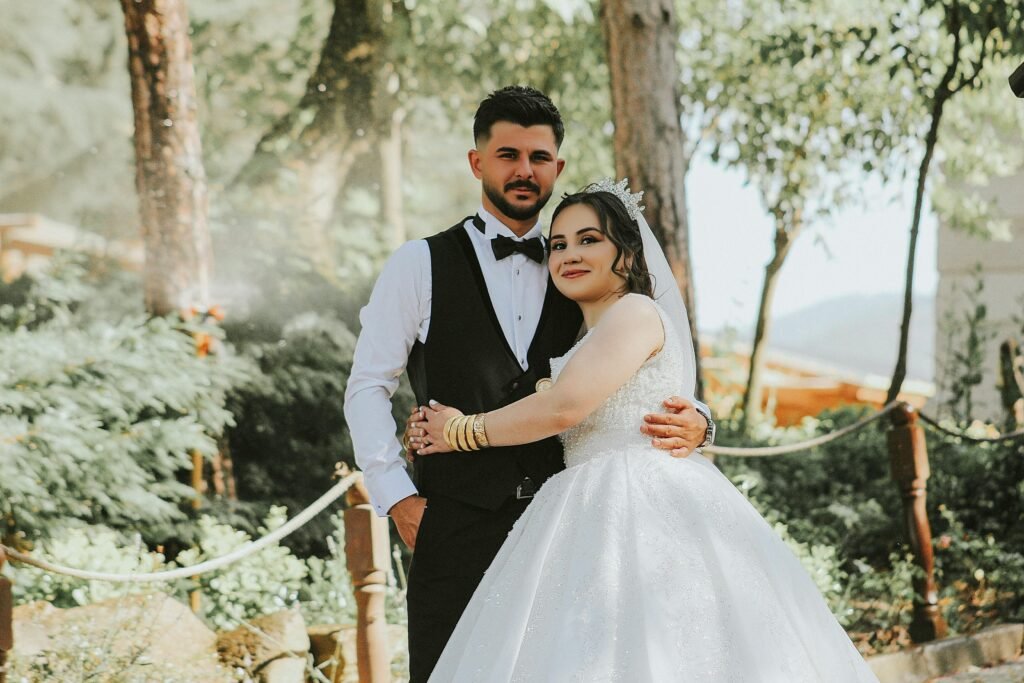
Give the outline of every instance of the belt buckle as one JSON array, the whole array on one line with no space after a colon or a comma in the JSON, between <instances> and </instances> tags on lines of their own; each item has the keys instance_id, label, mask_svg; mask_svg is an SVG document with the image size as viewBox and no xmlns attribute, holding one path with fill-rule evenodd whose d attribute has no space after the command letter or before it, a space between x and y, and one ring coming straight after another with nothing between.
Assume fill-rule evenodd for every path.
<instances>
[{"instance_id":1,"label":"belt buckle","mask_svg":"<svg viewBox=\"0 0 1024 683\"><path fill-rule=\"evenodd\" d=\"M533 498L536 492L536 487L530 478L526 477L516 488L516 499L520 500Z\"/></svg>"}]
</instances>

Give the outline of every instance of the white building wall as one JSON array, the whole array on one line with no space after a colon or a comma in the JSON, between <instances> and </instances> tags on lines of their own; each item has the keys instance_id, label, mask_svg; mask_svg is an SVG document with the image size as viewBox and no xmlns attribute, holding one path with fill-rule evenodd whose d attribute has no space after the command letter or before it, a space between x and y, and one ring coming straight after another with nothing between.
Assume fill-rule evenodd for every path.
<instances>
[{"instance_id":1,"label":"white building wall","mask_svg":"<svg viewBox=\"0 0 1024 683\"><path fill-rule=\"evenodd\" d=\"M940 390L934 402L944 402L949 396L943 392L943 363L950 353L948 333L943 324L949 312L955 313L960 339L965 334L963 317L969 308L964 293L976 287L975 269L979 267L984 284L982 299L987 308L987 319L997 336L985 347L984 378L973 395L975 418L1001 422L1003 415L997 384L999 369L999 345L1009 336L1013 336L1024 346L1021 325L1013 318L1024 318L1024 172L1015 176L994 181L985 191L1011 220L1012 239L1008 241L991 241L973 237L940 224L938 234L938 258L939 282L936 297L936 383Z\"/></svg>"}]
</instances>

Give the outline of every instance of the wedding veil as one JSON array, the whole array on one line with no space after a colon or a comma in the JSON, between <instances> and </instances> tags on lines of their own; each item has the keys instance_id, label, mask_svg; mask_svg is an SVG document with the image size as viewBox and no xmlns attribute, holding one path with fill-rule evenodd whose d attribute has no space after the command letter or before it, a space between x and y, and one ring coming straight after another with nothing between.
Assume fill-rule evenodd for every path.
<instances>
[{"instance_id":1,"label":"wedding veil","mask_svg":"<svg viewBox=\"0 0 1024 683\"><path fill-rule=\"evenodd\" d=\"M642 234L645 259L654 284L654 298L667 314L671 321L681 342L685 368L682 386L686 394L683 398L691 398L695 395L696 381L696 363L687 310L680 290L664 252L642 214L636 218Z\"/></svg>"},{"instance_id":2,"label":"wedding veil","mask_svg":"<svg viewBox=\"0 0 1024 683\"><path fill-rule=\"evenodd\" d=\"M681 293L664 251L642 213L643 207L639 204L644 192L632 193L628 188L628 179L624 179L616 183L607 178L589 186L586 191L602 191L612 193L622 201L631 217L638 223L642 237L643 251L646 263L654 285L654 299L668 315L682 345L685 369L682 379L683 398L691 398L695 395L696 383L696 363L687 310Z\"/></svg>"}]
</instances>

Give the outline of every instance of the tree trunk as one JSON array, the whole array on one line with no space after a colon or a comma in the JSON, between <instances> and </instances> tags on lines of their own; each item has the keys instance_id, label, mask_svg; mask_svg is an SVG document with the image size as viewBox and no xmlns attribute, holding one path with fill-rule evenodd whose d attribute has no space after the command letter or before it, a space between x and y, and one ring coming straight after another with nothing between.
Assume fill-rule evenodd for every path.
<instances>
[{"instance_id":1,"label":"tree trunk","mask_svg":"<svg viewBox=\"0 0 1024 683\"><path fill-rule=\"evenodd\" d=\"M187 12L184 0L122 0L129 51L129 66L135 127L136 178L145 255L144 293L147 310L157 316L194 307L209 308L209 287L212 271L212 249L207 217L207 189L196 115L196 98Z\"/></svg>"},{"instance_id":2,"label":"tree trunk","mask_svg":"<svg viewBox=\"0 0 1024 683\"><path fill-rule=\"evenodd\" d=\"M671 265L686 304L697 363L697 395L702 397L703 391L692 269L688 245L688 221L684 183L688 168L685 153L685 139L680 120L681 114L677 89L681 78L676 56L678 32L674 3L669 0L602 0L601 21L606 41L615 129L614 142L617 177L628 177L632 190L644 190L645 214Z\"/></svg>"},{"instance_id":3,"label":"tree trunk","mask_svg":"<svg viewBox=\"0 0 1024 683\"><path fill-rule=\"evenodd\" d=\"M790 250L802 227L800 220L796 219L788 231L782 225L776 228L773 257L766 267L755 330L751 351L747 382L743 400L742 429L745 431L761 413L761 400L764 363L764 349L770 329L773 301L778 277Z\"/></svg>"},{"instance_id":4,"label":"tree trunk","mask_svg":"<svg viewBox=\"0 0 1024 683\"><path fill-rule=\"evenodd\" d=\"M235 178L232 186L245 185L245 202L253 191L270 193L264 200L280 217L280 222L296 230L302 248L321 272L328 273L333 269L334 244L329 232L336 202L357 159L371 148L376 132L373 116L377 64L383 47L381 6L372 0L335 0L331 26L322 48L319 63L307 82L305 93L295 108L275 123L258 143L253 155Z\"/></svg>"},{"instance_id":5,"label":"tree trunk","mask_svg":"<svg viewBox=\"0 0 1024 683\"><path fill-rule=\"evenodd\" d=\"M402 127L405 114L404 110L400 108L391 112L388 131L380 140L380 159L381 163L380 182L380 215L384 241L389 250L394 250L408 239L404 217L404 203L402 191L403 167L402 150Z\"/></svg>"},{"instance_id":6,"label":"tree trunk","mask_svg":"<svg viewBox=\"0 0 1024 683\"><path fill-rule=\"evenodd\" d=\"M946 22L954 40L950 62L933 94L930 125L925 140L925 149L919 168L908 250L903 311L897 360L886 399L887 404L894 401L898 396L905 378L912 306L913 282L917 242L928 173L935 148L945 104L954 94L951 85L960 66L962 45L960 32L961 26L958 3L946 8Z\"/></svg>"},{"instance_id":7,"label":"tree trunk","mask_svg":"<svg viewBox=\"0 0 1024 683\"><path fill-rule=\"evenodd\" d=\"M379 212L381 236L388 250L395 249L407 240L402 186L403 176L403 126L407 110L401 104L401 80L395 64L391 59L381 59L375 102L376 128L379 132L379 159L380 163L379 188L380 207ZM391 4L385 3L383 17L384 31L394 39L396 23L406 28L408 22L408 9L400 8L396 17Z\"/></svg>"},{"instance_id":8,"label":"tree trunk","mask_svg":"<svg viewBox=\"0 0 1024 683\"><path fill-rule=\"evenodd\" d=\"M931 119L930 127L925 140L925 150L919 168L908 250L905 284L904 301L897 360L886 399L886 404L897 399L906 376L909 333L912 309L913 282L917 243L925 193L927 177L937 141L939 127L945 103L949 97L948 82L945 78L936 93ZM947 72L947 76L951 79L956 67L951 67Z\"/></svg>"}]
</instances>

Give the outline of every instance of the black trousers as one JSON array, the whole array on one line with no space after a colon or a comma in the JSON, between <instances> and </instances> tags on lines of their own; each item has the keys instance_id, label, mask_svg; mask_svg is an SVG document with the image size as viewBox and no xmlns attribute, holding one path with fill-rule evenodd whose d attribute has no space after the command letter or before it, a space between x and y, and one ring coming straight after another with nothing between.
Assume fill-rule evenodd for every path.
<instances>
[{"instance_id":1,"label":"black trousers","mask_svg":"<svg viewBox=\"0 0 1024 683\"><path fill-rule=\"evenodd\" d=\"M419 530L409 575L407 598L410 672L410 683L426 683L469 600L511 529L530 501L511 498L496 511L477 508L446 498L436 496L429 499Z\"/></svg>"}]
</instances>

